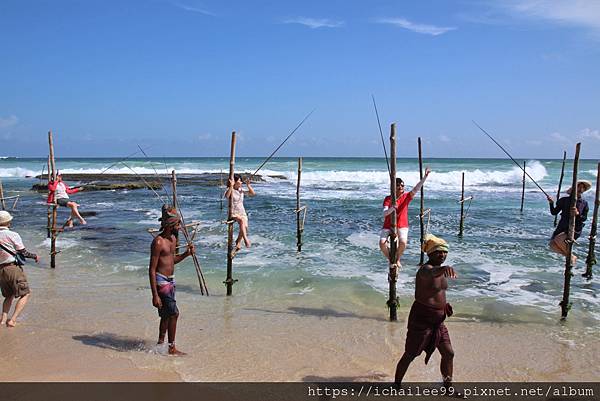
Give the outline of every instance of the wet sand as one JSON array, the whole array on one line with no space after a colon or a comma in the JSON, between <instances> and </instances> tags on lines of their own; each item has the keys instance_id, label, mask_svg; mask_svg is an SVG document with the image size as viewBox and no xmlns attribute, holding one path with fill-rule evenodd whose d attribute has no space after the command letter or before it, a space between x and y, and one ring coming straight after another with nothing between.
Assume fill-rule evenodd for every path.
<instances>
[{"instance_id":1,"label":"wet sand","mask_svg":"<svg viewBox=\"0 0 600 401\"><path fill-rule=\"evenodd\" d=\"M332 289L330 301L326 302L310 295L258 299L252 295L223 296L224 289L213 286L213 297L200 297L193 287L180 286L178 301L181 312L177 341L178 347L190 355L176 358L164 355L165 350L155 346L158 317L150 302L149 289L143 285L137 288L123 287L111 282L77 289L65 283L54 282L62 273L40 270L31 274L33 296L17 329L0 328L3 357L0 372L3 381L392 381L396 362L403 352L409 304L402 304L397 323L387 322L385 306L375 307L350 293L344 295L341 289ZM459 313L447 323L455 350L455 381L593 381L600 377L598 328L587 329L567 323L544 324L481 322ZM437 352L426 367L423 355L413 362L406 377L407 381L440 381L439 358ZM249 284L240 280L233 293L243 294L242 287Z\"/></svg>"}]
</instances>

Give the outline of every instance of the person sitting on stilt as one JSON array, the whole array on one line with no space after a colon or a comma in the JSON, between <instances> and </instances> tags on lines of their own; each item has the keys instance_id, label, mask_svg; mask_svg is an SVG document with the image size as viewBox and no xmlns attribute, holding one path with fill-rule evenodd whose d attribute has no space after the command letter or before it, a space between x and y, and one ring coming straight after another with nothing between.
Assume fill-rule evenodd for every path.
<instances>
[{"instance_id":1,"label":"person sitting on stilt","mask_svg":"<svg viewBox=\"0 0 600 401\"><path fill-rule=\"evenodd\" d=\"M244 207L244 195L246 194L251 197L255 196L255 192L251 185L250 178L246 178L245 182L247 187L248 191L244 191L242 187L242 177L238 174L234 174L234 180L230 179L228 183L228 188L224 195L225 199L231 197L232 203L232 213L231 217L239 224L239 234L235 243L235 253L241 249L241 241L243 240L246 247L249 248L251 243L248 237L249 220Z\"/></svg>"},{"instance_id":2,"label":"person sitting on stilt","mask_svg":"<svg viewBox=\"0 0 600 401\"><path fill-rule=\"evenodd\" d=\"M56 203L60 206L71 208L71 213L65 225L69 227L73 227L73 219L74 217L78 219L83 226L87 223L78 210L79 204L70 200L68 195L74 194L80 191L81 187L74 187L72 188L62 181L62 175L59 173L56 181L50 181L48 185L48 194L47 203L52 204L56 199Z\"/></svg>"},{"instance_id":3,"label":"person sitting on stilt","mask_svg":"<svg viewBox=\"0 0 600 401\"><path fill-rule=\"evenodd\" d=\"M567 238L569 227L569 222L571 210L570 205L570 196L566 196L559 199L554 206L553 197L547 196L551 214L554 215L561 213L561 217L554 232L553 233L549 243L550 249L559 254L566 256L568 255ZM589 209L588 202L582 198L582 194L587 191L592 187L592 182L585 180L578 180L576 188L576 204L572 211L575 215L575 226L574 239L579 239L586 221ZM576 264L577 259L576 255L572 255L572 265ZM567 194L571 194L572 188L568 188Z\"/></svg>"},{"instance_id":4,"label":"person sitting on stilt","mask_svg":"<svg viewBox=\"0 0 600 401\"><path fill-rule=\"evenodd\" d=\"M379 246L382 253L389 261L389 242L395 237L397 242L396 259L393 264L392 269L401 268L400 259L404 252L407 244L409 227L408 212L408 206L416 194L421 188L431 171L427 166L423 177L414 187L410 192L404 193L404 181L400 178L396 178L396 205L394 209L392 206L391 196L387 196L384 200L383 207L384 224L380 233ZM395 209L397 222L396 227L397 232L393 235L391 228L391 216Z\"/></svg>"}]
</instances>

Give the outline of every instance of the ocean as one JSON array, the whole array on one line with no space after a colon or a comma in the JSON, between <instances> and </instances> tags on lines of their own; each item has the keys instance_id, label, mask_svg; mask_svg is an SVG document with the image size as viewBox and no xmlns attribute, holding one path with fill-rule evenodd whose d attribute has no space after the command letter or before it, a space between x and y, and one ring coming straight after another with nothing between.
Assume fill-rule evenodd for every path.
<instances>
[{"instance_id":1,"label":"ocean","mask_svg":"<svg viewBox=\"0 0 600 401\"><path fill-rule=\"evenodd\" d=\"M382 223L382 201L389 191L387 167L384 158L304 158L301 185L301 203L307 207L302 253L296 251L296 194L297 158L273 158L259 174L285 176L254 184L256 196L245 201L250 223L251 249L242 249L234 260L233 278L239 280L233 287L233 302L249 311L269 311L276 305L293 305L297 308L325 308L340 304L344 314L366 311L387 319L387 263L378 249L378 236ZM452 264L460 277L451 281L447 296L461 320L477 322L532 323L555 326L559 320L564 278L564 258L549 251L547 244L554 227L545 196L529 180L526 185L524 213L520 212L522 172L508 159L426 159L424 164L433 170L425 185L425 208L431 209L428 231L449 241L450 250L446 264ZM147 274L151 239L146 229L157 228L161 202L150 190L80 192L72 196L83 212L95 212L86 225L59 234L56 271L49 270L49 241L46 237L46 196L29 190L39 180L31 177L41 173L45 159L0 159L0 174L6 196L21 195L12 227L22 235L27 247L43 256L41 265L28 264L26 268L34 287L82 304L89 302L89 311L99 318L90 323L92 329L103 320L102 314L129 310L130 331L154 339L157 321L145 319L135 322L136 313L153 313ZM213 186L179 186L179 202L187 221L200 222L195 247L212 296L201 297L191 259L176 266L178 290L191 310L194 304L210 305L211 310L223 310L227 304L224 284L226 264L226 201L221 209L221 188ZM585 264L595 188L584 194L590 205L589 219L575 248L579 259L572 282L569 327L582 335L600 324L599 272L590 282L581 277ZM228 172L228 158L133 158L126 161L137 173L165 174L173 169L180 175ZM402 317L408 312L414 292L414 278L419 260L419 195L409 206L409 242L397 284ZM562 160L527 160L527 172L553 197L556 193ZM119 158L83 159L57 159L57 167L64 173L99 173L116 162ZM409 190L419 179L417 159L398 159L397 170ZM458 237L462 171L465 175L465 195L474 199L464 204L467 211L463 238ZM578 177L596 182L597 160L582 160ZM263 158L237 158L236 172L254 172ZM139 179L126 167L118 164L106 173L131 174L131 181ZM73 297L90 292L107 298L113 307L98 304L95 297ZM562 193L570 186L572 163L567 166ZM67 209L59 208L59 222L66 220ZM68 319L91 319L85 313Z\"/></svg>"}]
</instances>

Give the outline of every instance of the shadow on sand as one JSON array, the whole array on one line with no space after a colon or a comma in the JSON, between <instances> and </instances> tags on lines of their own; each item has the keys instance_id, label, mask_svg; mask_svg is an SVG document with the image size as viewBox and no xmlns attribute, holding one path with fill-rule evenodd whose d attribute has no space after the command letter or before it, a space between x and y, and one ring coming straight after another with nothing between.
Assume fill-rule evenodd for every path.
<instances>
[{"instance_id":1,"label":"shadow on sand","mask_svg":"<svg viewBox=\"0 0 600 401\"><path fill-rule=\"evenodd\" d=\"M304 316L313 316L321 318L342 318L365 319L387 322L387 319L376 317L359 315L355 313L338 311L330 308L318 308L296 307L291 307L286 310L281 311L255 308L243 308L246 310L256 311L268 313L297 315Z\"/></svg>"},{"instance_id":2,"label":"shadow on sand","mask_svg":"<svg viewBox=\"0 0 600 401\"><path fill-rule=\"evenodd\" d=\"M86 345L122 352L133 351L143 351L147 349L145 341L139 338L123 336L111 333L98 333L100 334L88 335L80 335L72 336L73 339L81 342Z\"/></svg>"}]
</instances>

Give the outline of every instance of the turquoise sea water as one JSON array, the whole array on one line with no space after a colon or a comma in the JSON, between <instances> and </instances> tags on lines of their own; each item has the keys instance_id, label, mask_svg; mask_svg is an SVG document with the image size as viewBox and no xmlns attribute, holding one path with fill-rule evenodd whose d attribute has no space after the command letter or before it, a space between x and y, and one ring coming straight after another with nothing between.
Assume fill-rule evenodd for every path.
<instances>
[{"instance_id":1,"label":"turquoise sea water","mask_svg":"<svg viewBox=\"0 0 600 401\"><path fill-rule=\"evenodd\" d=\"M296 231L295 210L297 158L275 158L260 173L283 175L288 179L272 179L254 186L258 196L245 200L250 222L251 249L241 251L234 261L235 294L250 297L258 305L261 299L277 297L306 296L326 300L333 288L344 288L343 294L353 301L381 308L384 317L387 286L387 264L378 250L378 233L382 225L381 204L389 189L385 158L304 158L301 193L302 203L308 206L302 254L296 252ZM483 320L556 322L560 314L564 265L564 258L549 252L547 242L553 230L553 218L549 213L546 199L532 183L528 181L524 213L519 212L522 172L508 159L432 159L424 161L433 171L425 186L425 208L431 208L429 231L446 239L450 244L448 263L454 265L460 276L451 286L448 297L460 305L463 316ZM73 196L83 211L96 211L97 215L88 219L88 225L62 234L57 242L61 252L57 258L58 267L71 273L70 289L102 284L110 288L137 288L147 286L147 269L151 237L145 230L158 226L160 203L150 190L82 192ZM220 188L180 186L180 203L187 220L201 221L197 242L198 254L212 294L223 294L226 262L226 211L220 208ZM21 194L13 227L22 235L29 247L43 255L48 255L45 197L29 190L38 180L29 177L41 173L45 159L1 159L0 170L6 196ZM599 278L587 282L580 275L587 250L592 209L575 253L581 258L571 285L572 315L583 324L596 325L600 319ZM129 159L126 163L140 173L165 173L173 168L181 175L208 172L228 171L228 158L168 158L164 159ZM397 289L403 305L409 304L414 290L414 275L419 257L418 195L409 207L410 236ZM527 160L527 172L555 197L560 172L561 160ZM65 173L99 173L119 159L58 159L58 167ZM465 171L466 195L475 197L468 208L464 238L457 238L461 173ZM398 176L403 178L409 188L419 180L418 164L416 159L399 159ZM178 282L181 289L197 292L197 284L192 263L187 261L178 266ZM596 182L597 160L580 161L580 178ZM237 158L235 170L253 172L262 162L262 158ZM128 168L118 164L107 172L132 174ZM569 187L572 165L568 163L563 190ZM28 266L29 274L42 277L44 270ZM594 188L584 195L593 210ZM66 209L60 209L59 220L66 218Z\"/></svg>"}]
</instances>

